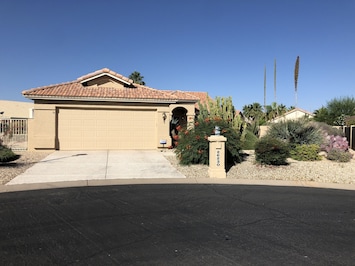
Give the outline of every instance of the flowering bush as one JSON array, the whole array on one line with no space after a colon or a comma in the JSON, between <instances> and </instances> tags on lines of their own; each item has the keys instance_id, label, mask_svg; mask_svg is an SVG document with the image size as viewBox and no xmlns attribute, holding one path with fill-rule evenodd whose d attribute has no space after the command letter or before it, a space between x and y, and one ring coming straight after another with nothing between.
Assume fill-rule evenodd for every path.
<instances>
[{"instance_id":1,"label":"flowering bush","mask_svg":"<svg viewBox=\"0 0 355 266\"><path fill-rule=\"evenodd\" d=\"M328 135L327 137L326 135L326 142L320 148L328 153L332 150L335 149L343 151L348 151L349 147L348 141L347 141L346 137L344 137L337 135L336 136L332 135Z\"/></svg>"},{"instance_id":2,"label":"flowering bush","mask_svg":"<svg viewBox=\"0 0 355 266\"><path fill-rule=\"evenodd\" d=\"M189 129L178 127L178 136L174 143L176 148L175 152L181 164L187 165L192 164L209 164L209 144L208 137L215 134L215 126L218 126L221 130L221 134L227 138L226 147L226 157L227 163L234 164L232 163L241 162L240 147L240 133L234 130L228 122L218 117L214 118L207 118L196 121L193 128Z\"/></svg>"},{"instance_id":3,"label":"flowering bush","mask_svg":"<svg viewBox=\"0 0 355 266\"><path fill-rule=\"evenodd\" d=\"M349 151L349 145L347 140L346 137L341 136L337 135L328 135L327 134L325 143L321 147L322 150L327 152L327 159L329 160L341 162L348 162L352 159L352 155Z\"/></svg>"}]
</instances>

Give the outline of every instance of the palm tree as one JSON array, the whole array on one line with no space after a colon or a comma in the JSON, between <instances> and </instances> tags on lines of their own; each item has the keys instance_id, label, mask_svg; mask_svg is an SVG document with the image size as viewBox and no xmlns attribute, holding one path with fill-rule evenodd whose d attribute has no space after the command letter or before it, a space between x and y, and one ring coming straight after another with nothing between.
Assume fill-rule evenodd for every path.
<instances>
[{"instance_id":1,"label":"palm tree","mask_svg":"<svg viewBox=\"0 0 355 266\"><path fill-rule=\"evenodd\" d=\"M252 103L254 104L245 105L243 108L243 113L244 117L248 119L249 121L253 121L261 118L263 114L263 110L262 106L258 103Z\"/></svg>"},{"instance_id":2,"label":"palm tree","mask_svg":"<svg viewBox=\"0 0 355 266\"><path fill-rule=\"evenodd\" d=\"M285 105L281 104L280 105L279 104L277 108L278 110L278 115L284 115L287 111L287 107Z\"/></svg>"},{"instance_id":3,"label":"palm tree","mask_svg":"<svg viewBox=\"0 0 355 266\"><path fill-rule=\"evenodd\" d=\"M133 80L134 82L134 83L142 85L146 85L145 84L144 80L143 82L144 76L141 76L140 72L135 71L133 72L129 75L129 78Z\"/></svg>"},{"instance_id":4,"label":"palm tree","mask_svg":"<svg viewBox=\"0 0 355 266\"><path fill-rule=\"evenodd\" d=\"M266 106L266 117L268 120L272 120L278 116L278 106L276 102L274 102L270 105Z\"/></svg>"}]
</instances>

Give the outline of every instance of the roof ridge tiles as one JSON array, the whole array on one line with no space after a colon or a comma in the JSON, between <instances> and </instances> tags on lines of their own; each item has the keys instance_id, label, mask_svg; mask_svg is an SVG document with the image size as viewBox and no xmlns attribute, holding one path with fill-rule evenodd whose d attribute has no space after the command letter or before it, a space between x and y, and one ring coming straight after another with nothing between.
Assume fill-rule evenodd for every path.
<instances>
[{"instance_id":1,"label":"roof ridge tiles","mask_svg":"<svg viewBox=\"0 0 355 266\"><path fill-rule=\"evenodd\" d=\"M77 78L77 82L78 80L79 82L93 77L97 76L101 74L105 74L106 73L111 75L120 79L122 79L130 83L133 83L133 80L123 75L111 70L108 68L103 68L90 73L84 75Z\"/></svg>"}]
</instances>

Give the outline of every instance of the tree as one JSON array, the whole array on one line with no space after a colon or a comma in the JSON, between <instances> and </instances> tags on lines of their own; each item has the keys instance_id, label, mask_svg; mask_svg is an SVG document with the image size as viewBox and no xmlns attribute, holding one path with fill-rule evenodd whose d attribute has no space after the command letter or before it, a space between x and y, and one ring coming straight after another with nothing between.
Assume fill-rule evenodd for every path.
<instances>
[{"instance_id":1,"label":"tree","mask_svg":"<svg viewBox=\"0 0 355 266\"><path fill-rule=\"evenodd\" d=\"M282 115L286 113L288 110L286 106L282 104L281 104L277 106L278 114L278 115Z\"/></svg>"},{"instance_id":2,"label":"tree","mask_svg":"<svg viewBox=\"0 0 355 266\"><path fill-rule=\"evenodd\" d=\"M355 114L355 101L354 97L344 97L340 98L335 98L330 101L327 103L326 107L322 107L314 112L315 116L314 118L315 120L320 122L324 122L330 125L335 125L340 126L345 125L345 119L350 116L354 116Z\"/></svg>"},{"instance_id":3,"label":"tree","mask_svg":"<svg viewBox=\"0 0 355 266\"><path fill-rule=\"evenodd\" d=\"M262 106L258 103L252 103L254 104L245 105L243 108L243 114L245 118L248 123L248 129L253 132L254 135L258 135L259 133L259 125L263 123L263 119L264 115Z\"/></svg>"},{"instance_id":4,"label":"tree","mask_svg":"<svg viewBox=\"0 0 355 266\"><path fill-rule=\"evenodd\" d=\"M331 120L330 122L329 120L329 116L328 109L326 107L322 106L322 107L314 111L314 120L319 122L323 122L328 124L332 124Z\"/></svg>"},{"instance_id":5,"label":"tree","mask_svg":"<svg viewBox=\"0 0 355 266\"><path fill-rule=\"evenodd\" d=\"M279 116L279 107L277 103L275 102L274 101L271 105L267 105L266 108L266 116L267 120L272 120Z\"/></svg>"},{"instance_id":6,"label":"tree","mask_svg":"<svg viewBox=\"0 0 355 266\"><path fill-rule=\"evenodd\" d=\"M133 80L134 82L134 83L142 85L146 85L145 84L144 80L143 82L144 76L141 76L140 72L135 71L133 72L129 75L129 78Z\"/></svg>"},{"instance_id":7,"label":"tree","mask_svg":"<svg viewBox=\"0 0 355 266\"><path fill-rule=\"evenodd\" d=\"M285 105L281 104L277 104L276 102L272 102L272 104L266 106L266 119L268 120L272 120L279 116L281 116L287 112L287 108Z\"/></svg>"},{"instance_id":8,"label":"tree","mask_svg":"<svg viewBox=\"0 0 355 266\"><path fill-rule=\"evenodd\" d=\"M263 115L263 110L262 106L258 103L255 102L255 103L243 106L243 114L245 118L249 121L253 121L261 119Z\"/></svg>"}]
</instances>

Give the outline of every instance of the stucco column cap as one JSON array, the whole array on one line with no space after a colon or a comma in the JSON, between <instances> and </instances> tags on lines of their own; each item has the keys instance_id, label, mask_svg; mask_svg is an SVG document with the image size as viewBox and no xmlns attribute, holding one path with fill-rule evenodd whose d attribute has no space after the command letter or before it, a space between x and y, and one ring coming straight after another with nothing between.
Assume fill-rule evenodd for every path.
<instances>
[{"instance_id":1,"label":"stucco column cap","mask_svg":"<svg viewBox=\"0 0 355 266\"><path fill-rule=\"evenodd\" d=\"M209 141L218 142L218 141L225 142L227 141L227 138L223 136L219 135L212 135L208 137L208 139Z\"/></svg>"}]
</instances>

